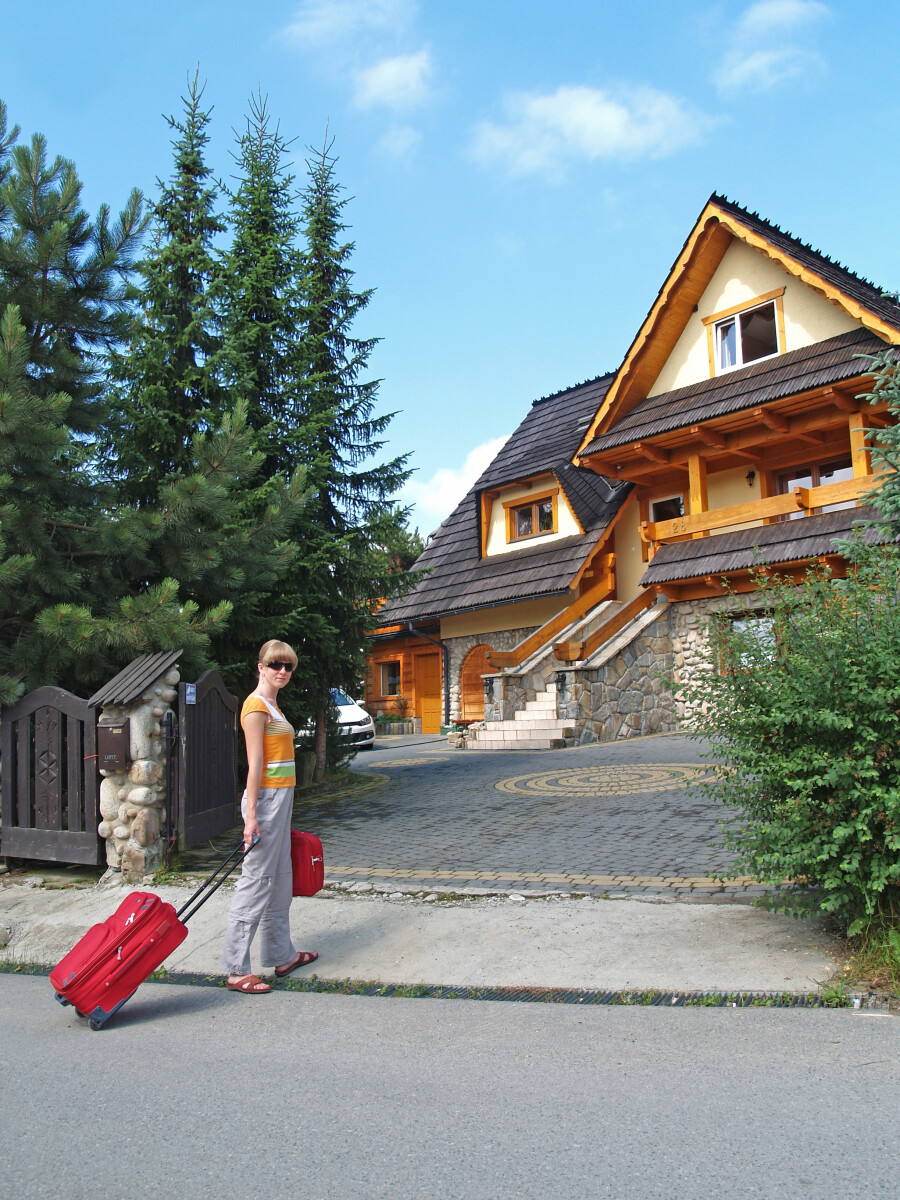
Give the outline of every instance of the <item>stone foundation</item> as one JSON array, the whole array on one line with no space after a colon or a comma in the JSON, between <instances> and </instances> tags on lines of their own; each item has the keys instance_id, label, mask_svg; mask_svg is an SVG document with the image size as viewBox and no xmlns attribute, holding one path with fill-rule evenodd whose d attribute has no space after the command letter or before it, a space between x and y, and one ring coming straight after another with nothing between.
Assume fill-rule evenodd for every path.
<instances>
[{"instance_id":1,"label":"stone foundation","mask_svg":"<svg viewBox=\"0 0 900 1200\"><path fill-rule=\"evenodd\" d=\"M566 681L556 686L557 716L577 731L571 745L614 740L657 733L674 732L690 723L691 710L677 690L677 684L715 667L715 654L710 645L709 626L715 614L741 608L742 599L727 596L671 603L657 617L599 667L574 669L549 656L536 671L527 675L499 674L492 677L492 694L486 696L485 721L510 720L562 673ZM490 640L497 650L511 648L531 631L512 631L509 635L491 634ZM458 698L458 672L465 655L481 638L457 639L462 644L455 658L456 692Z\"/></svg>"},{"instance_id":2,"label":"stone foundation","mask_svg":"<svg viewBox=\"0 0 900 1200\"><path fill-rule=\"evenodd\" d=\"M512 650L521 641L535 631L535 627L446 639L444 643L449 649L450 695L450 721L458 720L461 710L460 678L463 662L471 650L480 645L487 645L495 650L504 652ZM486 697L486 712L490 701Z\"/></svg>"},{"instance_id":3,"label":"stone foundation","mask_svg":"<svg viewBox=\"0 0 900 1200\"><path fill-rule=\"evenodd\" d=\"M178 694L179 670L172 668L136 701L127 705L103 707L101 718L120 720L126 717L130 723L130 766L127 772L111 772L101 769L99 835L105 839L107 862L112 871L120 873L123 881L137 882L162 867L165 853L164 832L166 819L165 770L165 749L162 736L162 724L167 710Z\"/></svg>"}]
</instances>

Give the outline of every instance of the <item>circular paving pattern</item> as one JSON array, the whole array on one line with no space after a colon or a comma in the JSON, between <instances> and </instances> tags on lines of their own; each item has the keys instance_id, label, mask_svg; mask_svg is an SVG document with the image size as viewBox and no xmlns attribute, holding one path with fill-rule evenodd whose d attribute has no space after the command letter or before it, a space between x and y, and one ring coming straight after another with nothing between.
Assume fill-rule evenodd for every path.
<instances>
[{"instance_id":1,"label":"circular paving pattern","mask_svg":"<svg viewBox=\"0 0 900 1200\"><path fill-rule=\"evenodd\" d=\"M409 766L425 766L441 757L445 758L450 756L446 754L432 754L427 761L421 757L404 759L398 759L388 760L372 763L369 769L376 770L382 767Z\"/></svg>"},{"instance_id":2,"label":"circular paving pattern","mask_svg":"<svg viewBox=\"0 0 900 1200\"><path fill-rule=\"evenodd\" d=\"M710 777L709 767L692 764L594 766L543 772L514 777L495 783L496 790L521 795L541 794L594 797L613 796L672 790L692 786Z\"/></svg>"}]
</instances>

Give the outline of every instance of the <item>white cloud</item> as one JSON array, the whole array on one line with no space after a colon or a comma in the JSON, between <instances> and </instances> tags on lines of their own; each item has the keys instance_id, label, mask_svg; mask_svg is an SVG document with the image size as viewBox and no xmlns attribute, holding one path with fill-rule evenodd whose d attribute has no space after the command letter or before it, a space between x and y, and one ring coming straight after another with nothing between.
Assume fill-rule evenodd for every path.
<instances>
[{"instance_id":1,"label":"white cloud","mask_svg":"<svg viewBox=\"0 0 900 1200\"><path fill-rule=\"evenodd\" d=\"M416 506L412 515L412 523L425 532L434 530L452 512L508 439L504 436L482 443L470 451L459 468L440 468L428 479L419 479L414 475L401 492L402 502Z\"/></svg>"},{"instance_id":2,"label":"white cloud","mask_svg":"<svg viewBox=\"0 0 900 1200\"><path fill-rule=\"evenodd\" d=\"M422 136L417 130L408 126L392 126L378 139L377 148L386 156L397 161L402 161L410 158L421 142Z\"/></svg>"},{"instance_id":3,"label":"white cloud","mask_svg":"<svg viewBox=\"0 0 900 1200\"><path fill-rule=\"evenodd\" d=\"M417 10L416 0L302 0L291 20L282 32L285 39L302 47L345 41L373 31L401 32L410 24Z\"/></svg>"},{"instance_id":4,"label":"white cloud","mask_svg":"<svg viewBox=\"0 0 900 1200\"><path fill-rule=\"evenodd\" d=\"M818 0L761 0L742 13L726 42L724 57L712 78L721 93L771 90L794 79L814 76L825 70L825 63L810 44L809 26L830 15L830 9ZM802 42L797 36L802 32Z\"/></svg>"},{"instance_id":5,"label":"white cloud","mask_svg":"<svg viewBox=\"0 0 900 1200\"><path fill-rule=\"evenodd\" d=\"M477 127L472 153L484 163L501 162L513 173L557 172L567 160L630 159L642 157L663 157L697 140L711 124L708 118L689 109L680 99L647 87L611 92L585 86L561 86L552 94L516 93L504 102L508 118L504 126L484 121Z\"/></svg>"},{"instance_id":6,"label":"white cloud","mask_svg":"<svg viewBox=\"0 0 900 1200\"><path fill-rule=\"evenodd\" d=\"M357 73L355 100L358 107L365 108L381 105L395 109L414 107L427 98L429 80L432 68L430 51L426 48L415 53L386 58Z\"/></svg>"},{"instance_id":7,"label":"white cloud","mask_svg":"<svg viewBox=\"0 0 900 1200\"><path fill-rule=\"evenodd\" d=\"M812 53L790 48L776 50L759 50L745 54L738 51L729 52L715 76L715 81L720 92L734 92L746 90L769 90L794 78L806 76L814 70L824 69L824 64L820 58Z\"/></svg>"},{"instance_id":8,"label":"white cloud","mask_svg":"<svg viewBox=\"0 0 900 1200\"><path fill-rule=\"evenodd\" d=\"M739 21L739 31L746 36L764 36L771 32L794 28L812 23L830 14L829 8L818 0L762 0L748 8Z\"/></svg>"}]
</instances>

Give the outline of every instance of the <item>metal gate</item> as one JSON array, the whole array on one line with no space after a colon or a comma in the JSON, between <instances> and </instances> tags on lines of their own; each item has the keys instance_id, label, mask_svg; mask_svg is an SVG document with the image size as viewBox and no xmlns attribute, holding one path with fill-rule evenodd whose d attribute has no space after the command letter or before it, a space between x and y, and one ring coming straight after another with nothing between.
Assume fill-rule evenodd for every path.
<instances>
[{"instance_id":1,"label":"metal gate","mask_svg":"<svg viewBox=\"0 0 900 1200\"><path fill-rule=\"evenodd\" d=\"M58 687L46 686L31 692L3 714L0 726L0 763L2 791L2 828L0 832L0 851L4 856L70 863L99 865L104 861L103 842L97 834L99 785L96 740L96 711L87 702Z\"/></svg>"},{"instance_id":2,"label":"metal gate","mask_svg":"<svg viewBox=\"0 0 900 1200\"><path fill-rule=\"evenodd\" d=\"M180 850L193 847L234 827L240 818L239 806L241 790L239 786L237 762L240 701L227 690L217 671L206 671L195 684L179 684L179 724L176 781L176 839Z\"/></svg>"}]
</instances>

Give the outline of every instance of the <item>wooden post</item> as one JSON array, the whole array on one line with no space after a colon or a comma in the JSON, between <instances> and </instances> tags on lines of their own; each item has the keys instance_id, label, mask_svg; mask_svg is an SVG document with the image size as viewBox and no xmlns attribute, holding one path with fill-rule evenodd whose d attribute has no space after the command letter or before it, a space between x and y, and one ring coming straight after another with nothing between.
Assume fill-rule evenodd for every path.
<instances>
[{"instance_id":1,"label":"wooden post","mask_svg":"<svg viewBox=\"0 0 900 1200\"><path fill-rule=\"evenodd\" d=\"M855 479L871 475L870 453L866 443L867 433L862 412L855 412L849 416L849 426L853 473Z\"/></svg>"},{"instance_id":2,"label":"wooden post","mask_svg":"<svg viewBox=\"0 0 900 1200\"><path fill-rule=\"evenodd\" d=\"M689 515L695 515L708 511L707 473L706 468L706 459L699 455L692 455L688 458L689 478ZM708 531L692 534L693 538L709 536Z\"/></svg>"}]
</instances>

